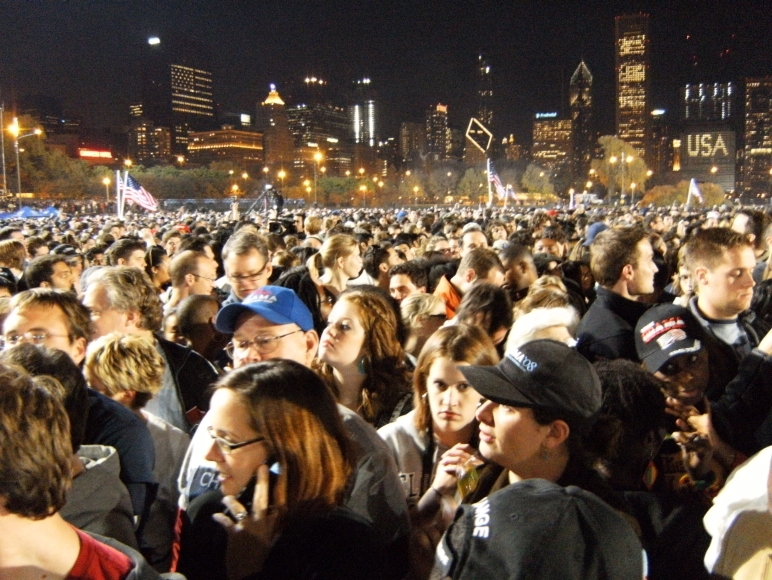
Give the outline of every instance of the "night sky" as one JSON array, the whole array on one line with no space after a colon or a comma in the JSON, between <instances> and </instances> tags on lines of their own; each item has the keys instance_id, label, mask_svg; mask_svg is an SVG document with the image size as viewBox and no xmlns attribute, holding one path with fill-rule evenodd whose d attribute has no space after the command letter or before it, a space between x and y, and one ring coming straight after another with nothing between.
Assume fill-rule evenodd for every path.
<instances>
[{"instance_id":1,"label":"night sky","mask_svg":"<svg viewBox=\"0 0 772 580\"><path fill-rule=\"evenodd\" d=\"M519 141L528 143L532 116L536 111L565 111L569 77L583 56L595 78L594 100L600 133L613 132L614 15L642 11L651 14L653 108L662 107L676 120L680 114L677 91L684 82L740 80L748 75L772 75L772 3L768 1L690 0L629 1L597 0L422 1L264 0L0 0L0 90L7 107L24 93L42 93L63 99L66 115L83 117L86 127L119 127L127 122L128 105L138 99L140 64L148 36L186 35L205 45L214 75L215 99L223 111L253 112L256 101L264 99L271 81L280 89L312 73L345 87L353 79L369 75L381 101L383 136L395 136L401 121L422 121L430 103L448 104L451 125L464 127L475 106L475 65L478 52L486 54L494 73L494 131L497 137L514 132Z\"/></svg>"}]
</instances>

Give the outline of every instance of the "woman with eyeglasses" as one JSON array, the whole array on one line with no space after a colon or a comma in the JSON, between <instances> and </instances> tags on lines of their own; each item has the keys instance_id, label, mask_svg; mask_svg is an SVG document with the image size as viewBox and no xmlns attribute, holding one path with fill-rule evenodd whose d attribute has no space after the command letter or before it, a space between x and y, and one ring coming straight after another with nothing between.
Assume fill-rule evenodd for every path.
<instances>
[{"instance_id":1,"label":"woman with eyeglasses","mask_svg":"<svg viewBox=\"0 0 772 580\"><path fill-rule=\"evenodd\" d=\"M358 287L342 293L330 312L327 326L321 336L316 367L341 404L354 411L377 428L388 423L412 409L409 373L405 353L397 336L399 328L396 310L388 296L374 287Z\"/></svg>"},{"instance_id":2,"label":"woman with eyeglasses","mask_svg":"<svg viewBox=\"0 0 772 580\"><path fill-rule=\"evenodd\" d=\"M206 457L217 464L221 489L195 498L183 516L178 570L190 580L250 579L273 578L300 579L381 578L385 566L383 544L368 523L342 505L352 464L349 440L345 434L335 402L329 390L311 370L293 361L277 360L252 364L229 373L218 382L211 400L209 433L212 443Z\"/></svg>"}]
</instances>

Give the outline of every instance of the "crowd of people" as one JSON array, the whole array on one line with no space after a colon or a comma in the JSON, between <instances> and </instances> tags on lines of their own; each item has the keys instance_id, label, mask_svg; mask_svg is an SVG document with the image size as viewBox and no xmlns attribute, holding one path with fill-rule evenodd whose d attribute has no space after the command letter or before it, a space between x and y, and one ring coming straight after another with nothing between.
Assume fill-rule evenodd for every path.
<instances>
[{"instance_id":1,"label":"crowd of people","mask_svg":"<svg viewBox=\"0 0 772 580\"><path fill-rule=\"evenodd\" d=\"M640 579L761 578L772 549L772 214L749 208L638 210L505 208L357 209L240 213L191 212L132 214L120 221L107 214L7 220L0 233L0 578L133 579L290 579L599 578Z\"/></svg>"}]
</instances>

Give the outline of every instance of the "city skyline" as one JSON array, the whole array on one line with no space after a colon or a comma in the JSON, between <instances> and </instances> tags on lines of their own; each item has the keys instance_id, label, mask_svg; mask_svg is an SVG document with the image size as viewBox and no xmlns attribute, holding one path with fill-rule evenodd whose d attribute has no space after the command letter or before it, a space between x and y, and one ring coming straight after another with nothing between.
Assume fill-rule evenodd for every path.
<instances>
[{"instance_id":1,"label":"city skyline","mask_svg":"<svg viewBox=\"0 0 772 580\"><path fill-rule=\"evenodd\" d=\"M312 73L330 80L333 85L345 87L357 78L370 77L378 96L384 136L397 137L401 122L421 122L429 105L447 103L450 125L462 128L478 107L477 58L482 53L492 69L494 132L498 139L514 132L519 142L529 142L534 113L553 110L568 118L569 78L582 59L593 73L593 96L598 133L614 133L614 17L643 10L651 15L651 108L666 108L674 122L681 119L680 91L685 83L736 81L772 73L772 56L764 48L770 43L769 16L762 2L705 2L698 11L692 3L574 1L548 4L535 2L431 3L400 2L388 8L333 0L321 4L219 1L215 2L113 3L9 2L5 21L14 23L0 41L5 58L0 63L0 98L10 105L22 94L42 93L63 99L66 115L83 116L85 126L126 126L129 105L138 99L140 87L139 63L149 36L167 39L184 34L205 46L211 63L215 101L222 112L249 112L268 95L269 83L276 83L279 91Z\"/></svg>"}]
</instances>

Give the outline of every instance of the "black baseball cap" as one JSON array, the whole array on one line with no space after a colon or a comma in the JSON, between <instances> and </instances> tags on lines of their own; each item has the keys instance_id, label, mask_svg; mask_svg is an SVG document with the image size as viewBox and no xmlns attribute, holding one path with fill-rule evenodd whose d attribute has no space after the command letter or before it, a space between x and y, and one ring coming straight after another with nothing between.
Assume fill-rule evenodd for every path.
<instances>
[{"instance_id":1,"label":"black baseball cap","mask_svg":"<svg viewBox=\"0 0 772 580\"><path fill-rule=\"evenodd\" d=\"M688 309L674 304L661 304L648 309L641 317L636 325L635 332L635 339L637 354L648 371L655 373L672 358L686 354L698 353L704 347L700 339L704 332L700 324Z\"/></svg>"},{"instance_id":2,"label":"black baseball cap","mask_svg":"<svg viewBox=\"0 0 772 580\"><path fill-rule=\"evenodd\" d=\"M530 342L509 350L497 366L460 366L459 370L473 387L484 397L496 403L518 407L540 408L566 414L579 419L592 419L600 409L602 397L600 381L595 370L586 358L562 342L545 339Z\"/></svg>"},{"instance_id":3,"label":"black baseball cap","mask_svg":"<svg viewBox=\"0 0 772 580\"><path fill-rule=\"evenodd\" d=\"M460 506L453 522L437 547L433 577L450 578L454 580L497 580L501 578L524 580L578 580L608 578L619 580L640 580L644 575L643 549L630 523L615 510L595 495L574 486L564 487L543 479L528 479L510 485L475 504Z\"/></svg>"}]
</instances>

